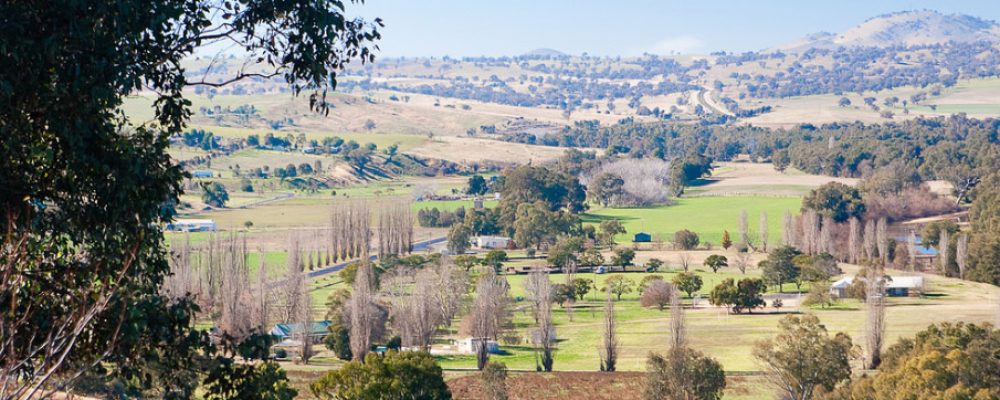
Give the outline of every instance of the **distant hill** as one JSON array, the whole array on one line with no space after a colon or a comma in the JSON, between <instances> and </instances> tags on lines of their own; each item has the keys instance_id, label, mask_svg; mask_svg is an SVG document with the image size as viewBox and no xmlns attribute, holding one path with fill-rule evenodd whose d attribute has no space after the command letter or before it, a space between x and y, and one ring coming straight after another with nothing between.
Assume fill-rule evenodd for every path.
<instances>
[{"instance_id":1,"label":"distant hill","mask_svg":"<svg viewBox=\"0 0 1000 400\"><path fill-rule=\"evenodd\" d=\"M945 14L931 10L919 10L917 11L906 11L876 16L851 29L838 34L824 32L811 35L793 42L785 44L774 49L789 52L800 52L810 48L834 48L842 46L886 47L897 45L911 46L944 43L951 41L960 42L991 41L1000 43L1000 23L967 15Z\"/></svg>"},{"instance_id":2,"label":"distant hill","mask_svg":"<svg viewBox=\"0 0 1000 400\"><path fill-rule=\"evenodd\" d=\"M554 49L548 48L539 48L530 51L524 54L526 56L539 56L558 57L567 56L567 54Z\"/></svg>"}]
</instances>

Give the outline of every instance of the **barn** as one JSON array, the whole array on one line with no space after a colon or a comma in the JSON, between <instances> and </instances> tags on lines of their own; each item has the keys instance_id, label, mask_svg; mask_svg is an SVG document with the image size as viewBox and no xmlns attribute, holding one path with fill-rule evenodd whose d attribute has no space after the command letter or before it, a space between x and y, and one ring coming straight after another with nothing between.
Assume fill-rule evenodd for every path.
<instances>
[{"instance_id":1,"label":"barn","mask_svg":"<svg viewBox=\"0 0 1000 400\"><path fill-rule=\"evenodd\" d=\"M634 235L633 242L638 243L650 243L652 238L650 233L646 232L639 232Z\"/></svg>"}]
</instances>

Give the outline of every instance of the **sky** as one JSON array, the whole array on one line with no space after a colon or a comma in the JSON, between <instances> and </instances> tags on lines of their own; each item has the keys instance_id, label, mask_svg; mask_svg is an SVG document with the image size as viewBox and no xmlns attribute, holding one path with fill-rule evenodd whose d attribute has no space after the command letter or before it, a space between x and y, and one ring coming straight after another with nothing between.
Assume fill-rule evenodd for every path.
<instances>
[{"instance_id":1,"label":"sky","mask_svg":"<svg viewBox=\"0 0 1000 400\"><path fill-rule=\"evenodd\" d=\"M585 53L602 56L633 56L645 53L664 54L703 54L716 51L740 52L768 48L820 31L839 32L850 28L873 16L896 11L927 9L948 13L966 14L990 20L1000 20L1000 0L939 0L935 1L871 0L659 0L603 0L365 0L364 4L348 4L348 14L370 18L381 17L386 25L380 46L383 57L444 56L497 56L522 54L538 48L549 48L575 55Z\"/></svg>"}]
</instances>

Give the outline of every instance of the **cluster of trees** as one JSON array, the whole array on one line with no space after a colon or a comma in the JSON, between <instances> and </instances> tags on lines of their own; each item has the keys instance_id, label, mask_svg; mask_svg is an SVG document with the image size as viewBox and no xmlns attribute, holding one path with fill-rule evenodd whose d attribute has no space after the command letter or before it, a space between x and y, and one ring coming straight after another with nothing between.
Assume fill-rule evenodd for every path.
<instances>
[{"instance_id":1,"label":"cluster of trees","mask_svg":"<svg viewBox=\"0 0 1000 400\"><path fill-rule=\"evenodd\" d=\"M446 210L439 210L437 207L420 209L417 213L417 220L419 225L423 227L450 227L456 223L465 221L466 209L461 206L452 211Z\"/></svg>"},{"instance_id":2,"label":"cluster of trees","mask_svg":"<svg viewBox=\"0 0 1000 400\"><path fill-rule=\"evenodd\" d=\"M471 236L502 233L512 237L519 247L535 249L554 244L559 235L579 233L583 230L577 214L585 209L585 190L575 175L552 166L522 166L505 171L500 203L495 208L479 210L467 210L463 221L452 226L448 236L451 250L460 254L469 247Z\"/></svg>"},{"instance_id":3,"label":"cluster of trees","mask_svg":"<svg viewBox=\"0 0 1000 400\"><path fill-rule=\"evenodd\" d=\"M205 150L212 150L219 147L218 139L212 132L201 129L193 129L183 133L181 136L182 143L187 146L201 148Z\"/></svg>"},{"instance_id":4,"label":"cluster of trees","mask_svg":"<svg viewBox=\"0 0 1000 400\"><path fill-rule=\"evenodd\" d=\"M795 246L812 255L826 253L841 261L856 263L867 261L884 266L891 265L903 269L918 267L916 259L918 240L915 232L910 231L908 239L898 240L887 233L887 225L902 218L917 217L930 213L948 212L956 209L955 204L934 195L927 195L926 187L915 188L906 184L886 183L899 181L878 173L862 181L860 189L837 183L827 184L809 193L803 200L803 214L796 218L785 215L783 244ZM989 254L997 247L988 239L996 233L992 219L995 212L991 211L996 186L994 178L988 178L985 183L970 193L975 213L969 215L973 228L971 232L962 232L953 221L941 221L926 225L922 237L922 244L927 247L935 247L939 254L939 271L947 275L991 283L999 282L994 261L981 262L972 256ZM900 209L886 206L899 202L916 202Z\"/></svg>"},{"instance_id":5,"label":"cluster of trees","mask_svg":"<svg viewBox=\"0 0 1000 400\"><path fill-rule=\"evenodd\" d=\"M975 198L970 214L971 229L970 237L962 236L954 246L948 246L956 250L956 258L955 263L964 278L1000 285L1000 175L994 174L984 179L981 185L976 189Z\"/></svg>"},{"instance_id":6,"label":"cluster of trees","mask_svg":"<svg viewBox=\"0 0 1000 400\"><path fill-rule=\"evenodd\" d=\"M1000 121L993 119L975 120L960 114L945 118L918 118L901 122L870 125L861 123L834 123L817 126L807 124L788 129L771 129L748 126L709 127L671 123L640 123L626 118L616 125L602 126L595 121L580 121L561 132L538 139L536 143L555 146L603 148L635 158L657 158L674 160L694 155L717 161L734 160L739 154L749 154L752 160L771 160L779 170L792 166L810 173L848 177L867 177L894 163L895 167L874 181L897 185L914 180L923 181L942 179L953 183L963 199L973 184L970 178L987 176L991 171L991 166L1000 163L1000 146L995 137ZM520 136L508 136L506 140L533 141ZM710 164L696 161L693 166L706 166Z\"/></svg>"},{"instance_id":7,"label":"cluster of trees","mask_svg":"<svg viewBox=\"0 0 1000 400\"><path fill-rule=\"evenodd\" d=\"M1000 54L990 42L985 42L935 44L916 46L862 47L847 46L834 49L810 49L800 55L798 60L782 73L769 76L758 74L751 77L747 73L746 94L755 97L785 97L817 94L876 91L903 86L927 87L932 85L953 86L961 77L965 79L999 75L1000 71L996 67ZM811 64L808 60L829 58L835 61L832 68L819 63ZM921 61L904 64L899 61L901 55L908 58L912 56L919 57Z\"/></svg>"},{"instance_id":8,"label":"cluster of trees","mask_svg":"<svg viewBox=\"0 0 1000 400\"><path fill-rule=\"evenodd\" d=\"M539 62L520 57L507 58L503 61L461 60L399 60L351 71L361 78L348 84L367 91L380 89L522 106L546 106L567 110L605 108L604 113L613 112L615 99L627 99L629 107L649 116L655 112L642 105L642 97L702 90L694 81L712 68L725 68L734 70L722 81L717 79L712 87L718 91L734 87L740 100L747 96L761 98L829 94L860 93L904 86L930 87L929 93L940 93L941 88L953 86L958 80L1000 75L997 65L1000 55L990 42L982 42L878 47L842 47L834 49L810 49L800 54L778 52L716 53L714 62L700 60L684 63L651 55L633 58L562 57ZM505 68L522 72L505 78L438 74L412 74L418 78L435 79L437 84L403 85L371 80L372 73L407 74L398 68L405 64L423 64L426 69L437 65L440 72L461 62L470 64L488 74L489 68ZM767 111L766 106L752 110L741 110L734 99L725 98L723 104L738 116L750 116ZM657 109L657 116L669 115ZM924 101L919 96L913 102Z\"/></svg>"}]
</instances>

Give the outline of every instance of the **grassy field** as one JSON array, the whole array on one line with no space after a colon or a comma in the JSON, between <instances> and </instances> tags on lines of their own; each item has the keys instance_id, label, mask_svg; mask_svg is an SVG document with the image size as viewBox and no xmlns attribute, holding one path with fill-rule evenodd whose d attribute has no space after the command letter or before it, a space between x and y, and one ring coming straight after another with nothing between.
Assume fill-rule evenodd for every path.
<instances>
[{"instance_id":1,"label":"grassy field","mask_svg":"<svg viewBox=\"0 0 1000 400\"><path fill-rule=\"evenodd\" d=\"M787 210L796 215L801 205L801 199L793 197L713 197L679 198L675 205L637 208L596 208L584 215L584 223L598 223L603 220L616 219L623 223L628 233L616 237L619 242L630 242L633 234L642 231L661 236L665 242L671 240L675 231L688 229L698 234L702 241L718 245L721 241L724 230L728 230L735 243L738 239L739 217L741 210L746 210L750 229L756 232L759 225L759 214L765 211L768 217L768 231L771 242L776 243L780 239L782 219Z\"/></svg>"},{"instance_id":2,"label":"grassy field","mask_svg":"<svg viewBox=\"0 0 1000 400\"><path fill-rule=\"evenodd\" d=\"M859 345L864 315L860 304L853 300L846 300L829 309L796 307L792 303L778 312L769 307L751 314L730 315L725 310L709 306L703 298L695 307L688 298L686 313L688 337L691 346L717 359L733 377L725 395L725 399L772 399L776 393L757 375L761 368L750 355L755 342L772 336L780 318L790 313L811 313L817 315L831 332L847 332ZM902 337L911 337L931 323L964 321L969 322L991 321L995 314L995 297L1000 295L1000 289L987 285L928 275L927 296L922 298L890 298L887 313L887 336L889 345ZM598 350L601 338L602 299L599 293L591 293L572 307L572 320L568 308L555 306L554 319L558 341L554 366L556 371L596 371L598 367ZM637 292L625 294L616 304L621 352L618 371L643 371L648 353L666 350L669 342L669 312L640 307ZM514 315L515 332L524 339L534 326L527 301L523 300L526 275L507 276L515 300ZM503 362L512 370L533 371L535 367L534 353L528 344L501 345L503 352L491 358ZM472 355L438 355L437 359L448 376L459 377L476 366ZM309 366L285 365L291 374L316 373L341 364L327 354ZM332 276L314 282L313 296L314 304L322 304L329 291L343 286L338 277ZM725 278L740 278L745 276L732 269L723 269L718 273L696 271L705 281L701 294ZM593 279L600 285L615 273L602 275L576 274L579 278ZM648 273L626 273L622 275L637 282ZM657 273L669 281L677 271ZM562 282L564 275L554 275L550 278L556 283ZM857 271L855 266L844 266L847 272ZM758 276L760 271L752 270L746 276ZM324 310L317 305L315 312L319 315ZM454 335L456 323L450 331Z\"/></svg>"}]
</instances>

